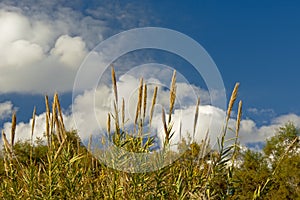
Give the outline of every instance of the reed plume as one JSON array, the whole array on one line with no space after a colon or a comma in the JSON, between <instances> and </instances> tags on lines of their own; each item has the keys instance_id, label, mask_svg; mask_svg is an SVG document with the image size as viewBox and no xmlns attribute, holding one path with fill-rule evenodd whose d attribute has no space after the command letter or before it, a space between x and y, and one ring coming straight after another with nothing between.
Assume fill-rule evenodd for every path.
<instances>
[{"instance_id":1,"label":"reed plume","mask_svg":"<svg viewBox=\"0 0 300 200\"><path fill-rule=\"evenodd\" d=\"M52 111L51 109L52 113L52 114L50 122L50 133L52 136L53 130L54 132L55 120L56 113L55 108L55 103L53 100L52 105ZM50 115L49 116L50 118Z\"/></svg>"},{"instance_id":2,"label":"reed plume","mask_svg":"<svg viewBox=\"0 0 300 200\"><path fill-rule=\"evenodd\" d=\"M45 126L46 131L45 129L46 132L47 144L49 148L51 143L50 141L49 126L49 117L46 113L46 126L45 124L46 128Z\"/></svg>"},{"instance_id":3,"label":"reed plume","mask_svg":"<svg viewBox=\"0 0 300 200\"><path fill-rule=\"evenodd\" d=\"M163 107L162 110L162 119L165 135L165 143L168 144L169 142L169 134L166 122L165 113L165 111Z\"/></svg>"},{"instance_id":4,"label":"reed plume","mask_svg":"<svg viewBox=\"0 0 300 200\"><path fill-rule=\"evenodd\" d=\"M152 101L150 113L150 125L151 127L152 120L154 109L156 102L157 93L158 87L156 86L154 90L153 97L152 96Z\"/></svg>"},{"instance_id":5,"label":"reed plume","mask_svg":"<svg viewBox=\"0 0 300 200\"><path fill-rule=\"evenodd\" d=\"M49 119L50 119L50 113L49 102L48 97L46 94L45 99L46 112L46 116L47 114Z\"/></svg>"},{"instance_id":6,"label":"reed plume","mask_svg":"<svg viewBox=\"0 0 300 200\"><path fill-rule=\"evenodd\" d=\"M120 132L119 125L119 118L118 107L115 101L114 103L115 117L114 115L115 119L114 117L115 121L115 129L117 134L121 133Z\"/></svg>"},{"instance_id":7,"label":"reed plume","mask_svg":"<svg viewBox=\"0 0 300 200\"><path fill-rule=\"evenodd\" d=\"M239 101L238 110L237 118L236 125L236 140L237 140L240 128L240 124L242 115L242 101Z\"/></svg>"},{"instance_id":8,"label":"reed plume","mask_svg":"<svg viewBox=\"0 0 300 200\"><path fill-rule=\"evenodd\" d=\"M144 121L146 114L147 100L147 86L145 83L144 88L143 103L143 121Z\"/></svg>"},{"instance_id":9,"label":"reed plume","mask_svg":"<svg viewBox=\"0 0 300 200\"><path fill-rule=\"evenodd\" d=\"M233 91L231 95L231 96L228 106L227 113L227 117L226 121L228 122L228 121L230 117L233 106L236 99L239 86L239 83L236 83Z\"/></svg>"},{"instance_id":10,"label":"reed plume","mask_svg":"<svg viewBox=\"0 0 300 200\"><path fill-rule=\"evenodd\" d=\"M31 144L33 144L33 136L35 124L36 109L36 107L34 107L32 118L32 122L31 133Z\"/></svg>"},{"instance_id":11,"label":"reed plume","mask_svg":"<svg viewBox=\"0 0 300 200\"><path fill-rule=\"evenodd\" d=\"M234 148L232 156L232 166L234 167L235 160L237 152L238 145L237 147L238 139L239 135L240 125L242 114L242 101L239 101L238 108L238 112L236 122L235 137Z\"/></svg>"},{"instance_id":12,"label":"reed plume","mask_svg":"<svg viewBox=\"0 0 300 200\"><path fill-rule=\"evenodd\" d=\"M108 113L107 120L107 129L108 135L110 135L111 123L110 113Z\"/></svg>"},{"instance_id":13,"label":"reed plume","mask_svg":"<svg viewBox=\"0 0 300 200\"><path fill-rule=\"evenodd\" d=\"M123 97L122 100L122 117L121 115L122 119L122 127L124 130L125 122L125 101Z\"/></svg>"},{"instance_id":14,"label":"reed plume","mask_svg":"<svg viewBox=\"0 0 300 200\"><path fill-rule=\"evenodd\" d=\"M60 102L58 96L57 92L56 94L55 92L54 101L56 102L56 106L59 114L60 120L60 124L62 129L65 130L63 119L62 108L61 110Z\"/></svg>"},{"instance_id":15,"label":"reed plume","mask_svg":"<svg viewBox=\"0 0 300 200\"><path fill-rule=\"evenodd\" d=\"M140 81L139 91L138 95L138 99L136 111L135 120L135 126L136 126L139 115L140 117L141 111L142 102L143 90L143 78L141 78Z\"/></svg>"},{"instance_id":16,"label":"reed plume","mask_svg":"<svg viewBox=\"0 0 300 200\"><path fill-rule=\"evenodd\" d=\"M3 129L2 131L2 140L5 148L6 154L7 152L9 157L12 161L13 157L12 154L12 150L11 146L8 141L5 133Z\"/></svg>"},{"instance_id":17,"label":"reed plume","mask_svg":"<svg viewBox=\"0 0 300 200\"><path fill-rule=\"evenodd\" d=\"M193 134L193 138L194 140L196 129L196 128L198 120L199 107L200 103L200 98L197 99L196 110L194 118Z\"/></svg>"},{"instance_id":18,"label":"reed plume","mask_svg":"<svg viewBox=\"0 0 300 200\"><path fill-rule=\"evenodd\" d=\"M50 124L49 126L50 118L50 113L49 102L47 94L45 97L46 113L46 134L48 147L52 146L51 145L50 132Z\"/></svg>"},{"instance_id":19,"label":"reed plume","mask_svg":"<svg viewBox=\"0 0 300 200\"><path fill-rule=\"evenodd\" d=\"M52 119L51 126L53 129L51 130L55 130L55 126L54 128L55 125L57 130L58 130L56 136L57 134L57 138L60 144L61 142L62 144L62 139L59 129L60 131L60 124L58 120L57 112L56 107L56 101L54 100L52 104Z\"/></svg>"},{"instance_id":20,"label":"reed plume","mask_svg":"<svg viewBox=\"0 0 300 200\"><path fill-rule=\"evenodd\" d=\"M16 126L16 112L13 112L12 119L11 135L11 144L12 148L13 148L15 136Z\"/></svg>"},{"instance_id":21,"label":"reed plume","mask_svg":"<svg viewBox=\"0 0 300 200\"><path fill-rule=\"evenodd\" d=\"M118 106L118 98L117 85L115 71L113 66L111 66L112 69L111 74L113 87L115 98L116 103Z\"/></svg>"},{"instance_id":22,"label":"reed plume","mask_svg":"<svg viewBox=\"0 0 300 200\"><path fill-rule=\"evenodd\" d=\"M171 121L171 117L174 107L176 96L176 70L174 70L171 83L170 96L170 101L169 116L168 123L172 122Z\"/></svg>"}]
</instances>

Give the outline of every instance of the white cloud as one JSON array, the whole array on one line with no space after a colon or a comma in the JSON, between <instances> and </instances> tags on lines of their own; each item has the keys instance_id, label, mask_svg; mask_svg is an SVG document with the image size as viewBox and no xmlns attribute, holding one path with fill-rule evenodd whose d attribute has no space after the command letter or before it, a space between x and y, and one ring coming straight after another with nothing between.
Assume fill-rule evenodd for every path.
<instances>
[{"instance_id":1,"label":"white cloud","mask_svg":"<svg viewBox=\"0 0 300 200\"><path fill-rule=\"evenodd\" d=\"M31 119L27 122L21 122L17 124L16 129L15 141L17 141L22 140L20 141L30 140L33 120ZM45 112L41 114L36 116L35 119L35 123L33 135L33 141L37 138L44 138L45 128L46 116ZM74 126L73 127L73 122L72 118L66 115L64 115L64 121L65 125L68 130L72 130ZM6 134L8 140L10 141L11 134L10 136L11 128L11 122L7 122L6 124L5 122L3 129Z\"/></svg>"},{"instance_id":2,"label":"white cloud","mask_svg":"<svg viewBox=\"0 0 300 200\"><path fill-rule=\"evenodd\" d=\"M0 67L0 93L16 92L27 93L52 93L55 91L61 92L70 91L72 87L76 71L87 52L86 46L82 38L77 36L73 37L67 34L72 34L71 27L67 24L70 23L75 27L76 21L70 21L72 12L65 11L62 15L65 15L65 19L61 15L61 19L54 19L43 17L40 19L36 19L36 16L26 16L18 9L11 10L3 8L0 11L0 55L1 62ZM97 27L100 31L102 27Z\"/></svg>"},{"instance_id":3,"label":"white cloud","mask_svg":"<svg viewBox=\"0 0 300 200\"><path fill-rule=\"evenodd\" d=\"M98 133L101 131L106 130L107 114L108 113L113 111L113 96L111 86L100 85L94 94L94 91L86 91L82 94L76 97L72 105L72 111L71 115L65 115L66 128L77 128L82 139L87 139L92 134ZM126 106L125 109L126 121L129 120L126 124L128 128L132 125L135 117L136 105L138 93L139 78L130 73L122 75L117 83L119 99L119 108L121 108L121 99L124 98ZM174 130L178 129L177 123L181 118L183 123L182 131L191 133L190 128L193 121L195 106L191 106L196 102L197 97L192 98L191 93L194 92L192 87L188 87L185 83L179 82L177 89L178 94L177 99L182 104L177 106L174 115L174 121L175 123ZM145 79L146 82L156 83L159 87L153 123L154 130L161 130L161 109L162 105L167 111L169 102L169 92L162 87L170 87L163 84L159 80L149 77L149 79ZM201 121L199 126L201 130L200 132L206 131L212 116L218 119L224 112L211 106L200 106L199 112ZM17 131L20 139L24 139L30 137L30 132L31 122L27 123L21 122L17 127ZM44 131L45 114L37 116L35 135L41 137ZM147 111L149 114L154 87L153 85L148 85L148 94ZM9 131L10 123L6 123L4 126L5 131ZM215 126L211 130L215 130L219 127ZM175 133L175 138L179 139ZM99 130L99 124L100 126L102 130ZM75 116L75 122L73 119ZM165 74L162 70L161 72ZM207 95L207 93L202 94Z\"/></svg>"},{"instance_id":4,"label":"white cloud","mask_svg":"<svg viewBox=\"0 0 300 200\"><path fill-rule=\"evenodd\" d=\"M225 113L224 111L215 107L208 105L203 106L199 106L199 115L194 138L193 137L193 131L195 111L195 106L191 106L185 109L181 110L176 110L172 116L172 122L174 122L173 130L175 133L171 141L172 144L176 144L180 141L180 137L185 138L191 137L195 141L199 143L202 139L203 141L208 130L209 134L207 135L209 136L211 145L216 145L217 139L221 133L223 125ZM164 139L164 134L162 120L162 116L159 112L155 117L153 121L153 126L158 130L161 141L165 140ZM181 134L180 131L180 121L181 123ZM167 117L168 120L168 114Z\"/></svg>"},{"instance_id":5,"label":"white cloud","mask_svg":"<svg viewBox=\"0 0 300 200\"><path fill-rule=\"evenodd\" d=\"M1 64L0 68L9 67L13 67L17 68L30 65L41 60L44 56L44 54L42 48L38 45L34 43L30 43L29 41L25 40L19 40L12 42L10 45L4 46L2 55L1 57L3 61Z\"/></svg>"},{"instance_id":6,"label":"white cloud","mask_svg":"<svg viewBox=\"0 0 300 200\"><path fill-rule=\"evenodd\" d=\"M87 53L85 46L85 44L81 37L73 37L73 38L67 35L61 35L57 40L55 46L51 51L52 56L53 55L58 56L59 61L69 67L77 69L78 67L77 65L83 60Z\"/></svg>"},{"instance_id":7,"label":"white cloud","mask_svg":"<svg viewBox=\"0 0 300 200\"><path fill-rule=\"evenodd\" d=\"M110 5L101 4L101 12L94 16L85 16L81 10L72 8L81 5L77 2L69 3L63 3L59 1L48 2L14 1L3 1L0 5L0 71L0 94L16 92L19 93L27 93L50 94L56 91L61 93L72 91L75 76L78 68L88 52L103 40L105 34L110 36L112 32L115 33L126 27L118 27L117 23L122 20L116 15L108 14L112 10L104 9ZM117 10L122 8L116 7L113 12L119 13ZM134 14L127 13L127 18ZM140 20L138 16L135 20ZM136 23L132 18L132 23ZM126 8L130 9L130 5Z\"/></svg>"},{"instance_id":8,"label":"white cloud","mask_svg":"<svg viewBox=\"0 0 300 200\"><path fill-rule=\"evenodd\" d=\"M13 106L12 102L8 101L0 103L0 120L5 119L5 118L10 117L10 114L11 116L13 110Z\"/></svg>"},{"instance_id":9,"label":"white cloud","mask_svg":"<svg viewBox=\"0 0 300 200\"><path fill-rule=\"evenodd\" d=\"M286 114L274 118L272 119L270 124L261 126L260 127L256 125L256 123L252 120L248 119L246 120L242 120L241 123L240 139L244 144L246 143L261 142L275 135L275 134L278 130L278 128L289 122L292 122L296 127L300 128L300 116L293 114Z\"/></svg>"},{"instance_id":10,"label":"white cloud","mask_svg":"<svg viewBox=\"0 0 300 200\"><path fill-rule=\"evenodd\" d=\"M113 96L111 88L106 86L100 86L95 93L92 91L88 91L76 97L73 103L73 113L64 114L64 118L65 126L69 129L77 129L82 140L88 139L91 134L100 134L106 129L107 113L112 111L112 104ZM300 127L300 116L293 114L288 114L274 118L270 125L258 126L252 119L245 119L241 120L240 133L240 142L244 145L248 143L261 142L274 135L279 127L290 121L294 123L296 127ZM194 140L198 142L203 139L208 130L211 144L216 145L217 138L222 134L226 112L210 105L199 105L199 116ZM172 119L174 123L173 131L176 131L172 140L172 144L176 144L180 139L179 126L181 120L181 136L184 137L192 136L193 132L195 109L195 105L189 105L175 110ZM126 74L127 83L119 81L117 85L120 92L119 97L124 97L127 106L125 111L128 121L126 125L128 129L134 120L136 100L137 93L131 91L135 90L139 80ZM153 133L157 133L159 138L163 141L164 135L161 111L161 104L158 98L158 103L155 109L152 125L152 129ZM28 122L21 122L17 124L17 130L16 139L29 139L30 137L32 119ZM45 113L36 116L36 123L34 137L42 137L45 130ZM0 104L0 116L6 116L11 113L13 106L10 101ZM4 132L10 133L11 122L4 123ZM232 118L229 123L229 128L234 130L235 126L236 120ZM234 137L235 133L229 129L227 138ZM148 95L150 95L153 88L149 87ZM166 111L169 107L165 107ZM120 77L122 80L124 77ZM146 109L149 111L149 107Z\"/></svg>"},{"instance_id":11,"label":"white cloud","mask_svg":"<svg viewBox=\"0 0 300 200\"><path fill-rule=\"evenodd\" d=\"M3 10L0 10L0 51L1 49L0 58L1 60L0 69L3 69L5 67L19 67L23 65L31 64L39 60L43 57L43 51L41 47L37 44L27 40L27 38L31 35L30 33L31 25L28 18L18 13L11 12Z\"/></svg>"},{"instance_id":12,"label":"white cloud","mask_svg":"<svg viewBox=\"0 0 300 200\"><path fill-rule=\"evenodd\" d=\"M77 2L63 2L58 1L44 2L36 2L33 4L29 1L2 1L0 11L0 58L2 61L0 64L0 94L16 92L19 93L27 93L50 94L56 91L61 93L71 91L74 81L75 76L79 66L89 51L106 37L125 29L134 27L145 26L149 17L143 8L137 9L139 4L121 3L126 6L126 10L122 9L119 3L113 5L102 3L92 8L88 8L84 11L75 8L81 4ZM98 55L97 59L88 59L89 65L95 66L94 70L99 70L99 66L104 63L105 55ZM125 39L121 44L111 45L106 53L117 52L132 42ZM86 75L86 79L93 79L94 73ZM90 16L85 16L88 12Z\"/></svg>"},{"instance_id":13,"label":"white cloud","mask_svg":"<svg viewBox=\"0 0 300 200\"><path fill-rule=\"evenodd\" d=\"M116 2L112 4L108 1L102 1L94 2L92 6L82 7L82 1L38 1L24 0L20 1L16 0L4 0L0 2L0 58L6 58L1 60L7 60L10 62L0 62L2 66L0 76L0 94L13 92L24 93L36 93L43 94L47 93L71 91L77 69L87 52L94 48L98 44L106 38L121 31L148 25L156 19L149 8L145 3ZM24 41L23 48L17 53L13 47L12 43L19 40ZM115 46L109 50L114 50L119 48ZM12 69L19 65L18 71ZM43 83L38 83L37 80L43 80ZM26 76L19 76L24 72ZM53 74L56 78L53 82Z\"/></svg>"},{"instance_id":14,"label":"white cloud","mask_svg":"<svg viewBox=\"0 0 300 200\"><path fill-rule=\"evenodd\" d=\"M300 127L300 117L298 115L291 113L290 114L282 115L273 119L272 122L274 124L279 124L291 122L294 123L295 126Z\"/></svg>"}]
</instances>

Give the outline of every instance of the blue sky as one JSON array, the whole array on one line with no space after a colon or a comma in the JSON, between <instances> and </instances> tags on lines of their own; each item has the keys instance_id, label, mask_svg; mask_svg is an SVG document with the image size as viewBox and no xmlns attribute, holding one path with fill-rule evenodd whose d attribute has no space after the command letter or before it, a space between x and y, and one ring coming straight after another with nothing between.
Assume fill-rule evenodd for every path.
<instances>
[{"instance_id":1,"label":"blue sky","mask_svg":"<svg viewBox=\"0 0 300 200\"><path fill-rule=\"evenodd\" d=\"M51 94L54 90L60 93L62 105L67 115L71 115L70 107L72 103L72 81L77 71L69 66L79 66L84 57L91 50L100 42L119 32L134 28L151 26L169 28L180 32L192 38L204 47L216 64L222 76L228 96L236 81L241 83L239 97L243 102L245 129L252 133L265 131L269 133L280 124L290 120L300 126L299 82L300 64L299 54L300 50L300 3L296 1L169 1L71 1L38 2L31 0L19 1L3 1L0 5L0 32L9 36L0 37L1 47L0 58L5 61L0 67L0 83L4 86L0 88L0 106L2 102L2 117L0 117L0 128L11 118L7 117L13 109L17 109L18 122L28 123L35 105L40 116L44 111L44 94ZM133 56L134 62L128 58L125 63L142 63L148 60L139 58L138 54ZM14 47L16 40L23 40L22 46L17 51ZM27 55L22 53L22 47L29 48L33 53ZM44 71L36 71L37 66L44 66L47 73L40 75ZM74 54L68 46L73 46L80 50ZM53 80L46 83L41 83L44 77ZM10 60L11 59L20 59L22 64ZM50 63L58 66L54 69L49 67ZM76 53L75 61L69 61ZM61 57L62 52L70 57ZM193 80L192 73L186 72ZM5 24L5 19L13 19ZM13 32L8 34L7 27ZM63 71L61 77L56 74ZM26 76L34 76L26 80ZM15 55L24 55L24 58ZM173 64L172 59L168 64ZM160 56L159 52L154 56ZM246 126L247 122L250 128Z\"/></svg>"},{"instance_id":2,"label":"blue sky","mask_svg":"<svg viewBox=\"0 0 300 200\"><path fill-rule=\"evenodd\" d=\"M192 1L188 3L169 2L165 1L163 5L156 8L161 20L162 26L178 30L190 36L202 44L213 58L222 74L227 89L230 88L236 80L241 82L241 98L245 100L245 106L254 107L264 109L273 109L276 113L280 114L288 112L295 112L299 114L299 93L297 92L299 87L299 70L300 60L298 54L300 51L300 22L299 3L295 1L231 1L227 2L217 1Z\"/></svg>"}]
</instances>

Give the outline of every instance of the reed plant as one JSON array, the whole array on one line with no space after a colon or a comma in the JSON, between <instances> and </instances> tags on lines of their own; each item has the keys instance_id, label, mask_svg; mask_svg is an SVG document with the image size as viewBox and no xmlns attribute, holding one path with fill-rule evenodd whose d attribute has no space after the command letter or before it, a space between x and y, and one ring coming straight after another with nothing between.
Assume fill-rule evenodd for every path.
<instances>
[{"instance_id":1,"label":"reed plant","mask_svg":"<svg viewBox=\"0 0 300 200\"><path fill-rule=\"evenodd\" d=\"M235 130L235 137L230 139L235 142L227 144L226 136L233 107L237 98L239 84L235 85L229 103L223 131L218 139L218 149L211 149L208 131L201 143L196 143L194 139L198 121L202 124L199 115L200 98L196 103L192 139L183 138L178 145L178 151L173 151L169 148L172 137L176 134L173 130L173 121L172 116L176 99L176 71L172 78L170 93L169 108L162 108L162 119L164 139L163 143L164 153L147 162L150 166L129 166L132 162L129 157L121 152L114 152L104 155L119 158L111 162L120 162L112 164L115 168L128 165L129 171L119 171L113 167L106 165L91 153L92 137L88 149L83 145L75 130L66 130L58 95L55 94L51 105L47 96L45 98L46 111L45 130L45 138L46 144L40 141L34 141L35 117L36 113L34 108L30 141L14 141L18 132L16 128L16 113L12 115L11 142L7 141L7 134L2 130L2 138L4 146L1 160L2 168L0 172L0 199L7 199L229 199L234 198L238 185L234 177L239 148L239 132L242 113L242 101L239 102ZM133 153L156 153L151 150L155 142L149 132L153 118L154 109L157 101L158 87L154 88L153 94L149 94L149 88L141 77L140 82L133 131L126 128L125 104L124 99L119 101L116 75L112 66L112 88L114 95L114 109L107 116L107 127L106 131L109 139L118 147ZM266 183L256 190L254 195L257 199L264 190ZM153 169L140 173L131 173L140 168ZM173 162L158 168L163 163L174 159L178 158ZM137 163L144 163L146 160L132 160ZM151 105L147 106L147 100L151 97ZM143 141L145 134L148 138Z\"/></svg>"}]
</instances>

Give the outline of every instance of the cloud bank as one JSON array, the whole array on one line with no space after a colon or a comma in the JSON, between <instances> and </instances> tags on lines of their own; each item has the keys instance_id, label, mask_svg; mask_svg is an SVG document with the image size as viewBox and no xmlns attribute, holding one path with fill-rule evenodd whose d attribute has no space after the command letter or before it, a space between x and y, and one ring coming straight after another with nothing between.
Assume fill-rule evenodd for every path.
<instances>
[{"instance_id":1,"label":"cloud bank","mask_svg":"<svg viewBox=\"0 0 300 200\"><path fill-rule=\"evenodd\" d=\"M194 91L195 86L191 86L183 82L178 82L177 87L178 95L176 100L177 102L172 117L174 124L173 130L175 133L171 141L173 145L179 142L181 139L191 137L194 141L199 142L204 138L207 131L209 132L210 141L212 146L216 144L216 140L222 132L226 113L224 110L212 106L204 103L199 106L199 116L194 139L193 136L193 126L196 107L196 97L198 96L209 99L207 92L198 88L197 94L191 99L191 95ZM74 109L67 111L64 115L64 120L65 124L68 129L77 129L82 140L88 139L91 134L103 135L106 129L107 113L112 112L113 108L113 92L111 86L104 85L100 85L96 91L86 91L75 98L72 107ZM298 127L300 127L300 116L293 114L287 114L273 118L270 124L262 126L258 126L254 120L248 119L242 119L240 129L240 140L241 144L246 145L250 143L263 142L268 138L273 136L278 128L288 122L292 122ZM138 95L139 73L123 74L118 80L117 85L119 92L119 98L125 100L126 129L131 130L135 115L136 104ZM157 103L152 123L152 133L156 134L161 142L164 138L161 108L163 107L168 111L169 98L168 100L169 92L160 80L149 77L143 81L154 83L159 86ZM17 125L16 134L16 139L26 140L30 137L32 119L28 122L21 122ZM36 123L34 137L42 137L45 130L44 121L45 123L45 112L36 117ZM0 113L10 113L13 106L9 101L0 105ZM149 98L147 110L148 114L154 87L148 86L148 96ZM11 122L4 123L4 132L10 133ZM234 130L236 121L233 117L229 122L229 127ZM235 133L228 129L228 138L234 137ZM119 108L122 106L119 99ZM146 121L150 119L146 118Z\"/></svg>"}]
</instances>

